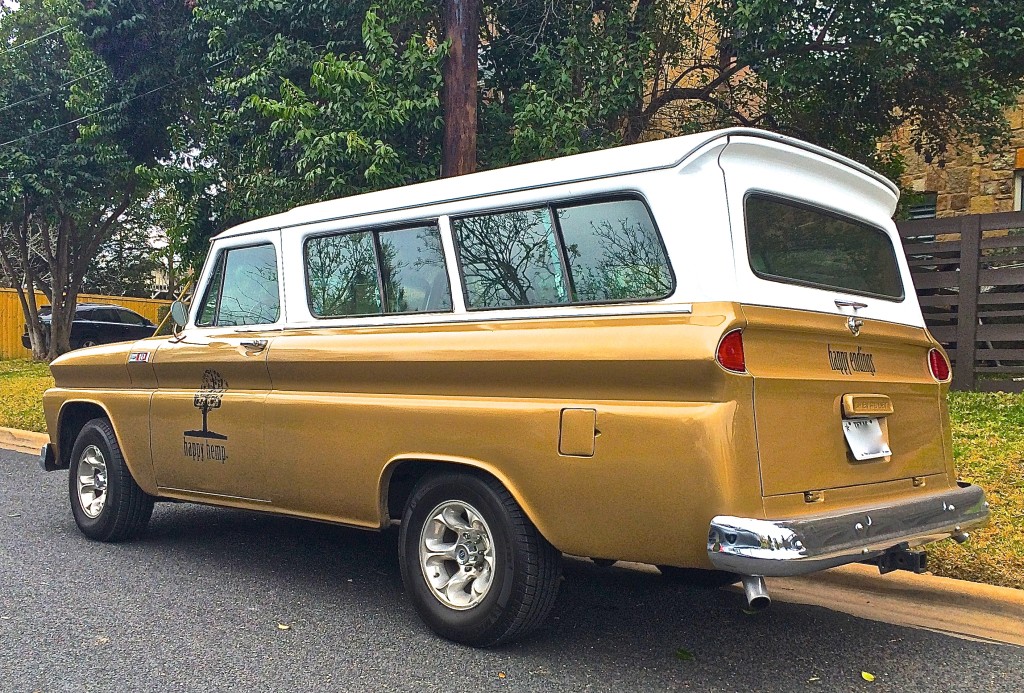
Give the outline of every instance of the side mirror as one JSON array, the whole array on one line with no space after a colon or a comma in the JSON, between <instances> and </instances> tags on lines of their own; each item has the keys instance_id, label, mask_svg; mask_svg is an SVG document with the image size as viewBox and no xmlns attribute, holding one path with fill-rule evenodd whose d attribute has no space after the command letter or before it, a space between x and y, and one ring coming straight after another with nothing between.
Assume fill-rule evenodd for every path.
<instances>
[{"instance_id":1,"label":"side mirror","mask_svg":"<svg viewBox=\"0 0 1024 693\"><path fill-rule=\"evenodd\" d=\"M187 323L188 317L186 306L181 300L175 300L170 306L170 314L172 322L180 329L184 327Z\"/></svg>"}]
</instances>

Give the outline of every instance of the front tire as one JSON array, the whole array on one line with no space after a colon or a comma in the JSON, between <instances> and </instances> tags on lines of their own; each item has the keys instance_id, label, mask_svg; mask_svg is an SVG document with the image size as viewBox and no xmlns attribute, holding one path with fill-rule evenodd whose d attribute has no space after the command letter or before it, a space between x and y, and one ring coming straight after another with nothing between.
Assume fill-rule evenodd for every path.
<instances>
[{"instance_id":1,"label":"front tire","mask_svg":"<svg viewBox=\"0 0 1024 693\"><path fill-rule=\"evenodd\" d=\"M154 499L137 485L126 464L110 422L102 417L87 422L79 433L72 451L69 473L69 494L73 516L80 530L91 539L106 542L117 542L136 538L143 532L151 516Z\"/></svg>"},{"instance_id":2,"label":"front tire","mask_svg":"<svg viewBox=\"0 0 1024 693\"><path fill-rule=\"evenodd\" d=\"M445 473L426 477L416 486L406 505L399 538L399 557L404 586L422 620L439 636L467 645L487 648L523 637L541 625L555 602L560 574L560 553L542 537L506 489L497 480L465 473Z\"/></svg>"}]
</instances>

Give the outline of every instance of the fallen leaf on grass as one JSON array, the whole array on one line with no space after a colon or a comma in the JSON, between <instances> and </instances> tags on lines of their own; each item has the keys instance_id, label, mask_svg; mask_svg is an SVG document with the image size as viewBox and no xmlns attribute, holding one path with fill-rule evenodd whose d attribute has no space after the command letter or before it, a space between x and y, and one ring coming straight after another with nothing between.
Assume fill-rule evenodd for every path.
<instances>
[{"instance_id":1,"label":"fallen leaf on grass","mask_svg":"<svg viewBox=\"0 0 1024 693\"><path fill-rule=\"evenodd\" d=\"M676 658L683 661L688 661L694 659L694 655L689 651L682 648L678 648L675 654Z\"/></svg>"},{"instance_id":2,"label":"fallen leaf on grass","mask_svg":"<svg viewBox=\"0 0 1024 693\"><path fill-rule=\"evenodd\" d=\"M276 627L280 630L289 630L293 627L291 625L279 622Z\"/></svg>"},{"instance_id":3,"label":"fallen leaf on grass","mask_svg":"<svg viewBox=\"0 0 1024 693\"><path fill-rule=\"evenodd\" d=\"M498 678L500 679L504 679L506 678L506 674L503 672L498 672Z\"/></svg>"},{"instance_id":4,"label":"fallen leaf on grass","mask_svg":"<svg viewBox=\"0 0 1024 693\"><path fill-rule=\"evenodd\" d=\"M864 680L870 682L874 681L876 677L871 673L865 671L861 671L861 676Z\"/></svg>"}]
</instances>

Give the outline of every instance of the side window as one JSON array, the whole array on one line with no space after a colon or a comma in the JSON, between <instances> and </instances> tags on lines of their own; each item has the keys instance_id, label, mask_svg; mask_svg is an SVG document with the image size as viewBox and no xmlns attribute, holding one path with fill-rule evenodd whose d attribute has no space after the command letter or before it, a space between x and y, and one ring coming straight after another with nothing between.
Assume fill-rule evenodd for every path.
<instances>
[{"instance_id":1,"label":"side window","mask_svg":"<svg viewBox=\"0 0 1024 693\"><path fill-rule=\"evenodd\" d=\"M83 319L85 320L99 322L117 322L116 316L112 310L103 308L95 308L84 313Z\"/></svg>"},{"instance_id":2,"label":"side window","mask_svg":"<svg viewBox=\"0 0 1024 693\"><path fill-rule=\"evenodd\" d=\"M144 319L139 315L129 310L119 309L117 313L120 322L127 324L140 326L144 324Z\"/></svg>"},{"instance_id":3,"label":"side window","mask_svg":"<svg viewBox=\"0 0 1024 693\"><path fill-rule=\"evenodd\" d=\"M454 219L452 223L465 284L467 308L473 309L566 304L569 300L555 227L548 207Z\"/></svg>"},{"instance_id":4,"label":"side window","mask_svg":"<svg viewBox=\"0 0 1024 693\"><path fill-rule=\"evenodd\" d=\"M621 199L605 202L550 206L533 209L497 213L453 220L452 224L465 284L467 307L471 309L624 301L650 300L669 296L673 287L673 279L665 250L650 214L641 200Z\"/></svg>"},{"instance_id":5,"label":"side window","mask_svg":"<svg viewBox=\"0 0 1024 693\"><path fill-rule=\"evenodd\" d=\"M387 298L387 311L394 313L451 311L452 307L451 294L438 227L428 226L418 228L381 232L379 236L383 263L383 276Z\"/></svg>"},{"instance_id":6,"label":"side window","mask_svg":"<svg viewBox=\"0 0 1024 693\"><path fill-rule=\"evenodd\" d=\"M644 204L638 200L627 199L615 201L558 208L557 215L566 250L566 256L572 279L575 302L589 302L654 299L668 295L672 287L672 278L666 254L652 220Z\"/></svg>"},{"instance_id":7,"label":"side window","mask_svg":"<svg viewBox=\"0 0 1024 693\"><path fill-rule=\"evenodd\" d=\"M233 326L269 324L276 322L280 314L277 262L276 252L272 243L248 247L229 249L220 257L206 292L197 324L202 325Z\"/></svg>"},{"instance_id":8,"label":"side window","mask_svg":"<svg viewBox=\"0 0 1024 693\"><path fill-rule=\"evenodd\" d=\"M381 231L356 231L308 238L305 244L305 260L310 310L315 317L324 318L392 313L433 312L451 311L451 295L438 228L434 224L418 227Z\"/></svg>"},{"instance_id":9,"label":"side window","mask_svg":"<svg viewBox=\"0 0 1024 693\"><path fill-rule=\"evenodd\" d=\"M381 312L381 294L378 280L376 255L372 232L358 232L310 238L306 244L306 269L311 311L315 317L331 317L353 315L377 314Z\"/></svg>"}]
</instances>

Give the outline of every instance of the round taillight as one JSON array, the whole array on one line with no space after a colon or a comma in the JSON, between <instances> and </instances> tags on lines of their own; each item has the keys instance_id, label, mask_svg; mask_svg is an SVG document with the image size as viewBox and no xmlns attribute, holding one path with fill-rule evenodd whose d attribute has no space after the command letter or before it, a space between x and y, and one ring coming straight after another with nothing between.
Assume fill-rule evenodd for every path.
<instances>
[{"instance_id":1,"label":"round taillight","mask_svg":"<svg viewBox=\"0 0 1024 693\"><path fill-rule=\"evenodd\" d=\"M720 341L717 351L717 360L720 365L727 370L734 372L745 372L745 362L743 346L742 333L740 329L736 329L727 333Z\"/></svg>"},{"instance_id":2,"label":"round taillight","mask_svg":"<svg viewBox=\"0 0 1024 693\"><path fill-rule=\"evenodd\" d=\"M928 359L930 371L934 378L941 382L949 380L951 371L949 364L942 352L933 348L928 352Z\"/></svg>"}]
</instances>

